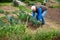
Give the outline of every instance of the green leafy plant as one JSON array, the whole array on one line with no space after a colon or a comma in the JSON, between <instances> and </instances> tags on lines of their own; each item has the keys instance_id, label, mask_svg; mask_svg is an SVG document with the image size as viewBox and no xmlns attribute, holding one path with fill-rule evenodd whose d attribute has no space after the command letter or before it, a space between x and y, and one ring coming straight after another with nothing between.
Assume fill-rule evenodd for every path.
<instances>
[{"instance_id":1,"label":"green leafy plant","mask_svg":"<svg viewBox=\"0 0 60 40\"><path fill-rule=\"evenodd\" d=\"M9 11L5 11L4 15L5 13L6 17L9 13Z\"/></svg>"},{"instance_id":2,"label":"green leafy plant","mask_svg":"<svg viewBox=\"0 0 60 40\"><path fill-rule=\"evenodd\" d=\"M27 14L25 12L21 11L20 10L19 16L18 16L20 20L21 18L21 21L26 21L27 19Z\"/></svg>"},{"instance_id":3,"label":"green leafy plant","mask_svg":"<svg viewBox=\"0 0 60 40\"><path fill-rule=\"evenodd\" d=\"M0 17L0 26L3 26L4 23L3 22Z\"/></svg>"},{"instance_id":4,"label":"green leafy plant","mask_svg":"<svg viewBox=\"0 0 60 40\"><path fill-rule=\"evenodd\" d=\"M5 26L7 21L5 16L3 17L1 17L0 20L0 26Z\"/></svg>"},{"instance_id":5,"label":"green leafy plant","mask_svg":"<svg viewBox=\"0 0 60 40\"><path fill-rule=\"evenodd\" d=\"M31 13L31 9L30 9L25 6L19 6L20 11L23 10L24 12Z\"/></svg>"},{"instance_id":6,"label":"green leafy plant","mask_svg":"<svg viewBox=\"0 0 60 40\"><path fill-rule=\"evenodd\" d=\"M34 23L32 24L36 26L41 25L42 22L40 21L38 22L35 16L34 18L32 17L30 17L29 19L29 23L30 22Z\"/></svg>"},{"instance_id":7,"label":"green leafy plant","mask_svg":"<svg viewBox=\"0 0 60 40\"><path fill-rule=\"evenodd\" d=\"M1 8L0 10L0 14L4 13L4 12Z\"/></svg>"},{"instance_id":8,"label":"green leafy plant","mask_svg":"<svg viewBox=\"0 0 60 40\"><path fill-rule=\"evenodd\" d=\"M47 31L45 30L40 29L40 31L36 31L35 36L35 40L52 40L52 38L57 37L57 36L59 33L60 32L55 29L51 29Z\"/></svg>"}]
</instances>

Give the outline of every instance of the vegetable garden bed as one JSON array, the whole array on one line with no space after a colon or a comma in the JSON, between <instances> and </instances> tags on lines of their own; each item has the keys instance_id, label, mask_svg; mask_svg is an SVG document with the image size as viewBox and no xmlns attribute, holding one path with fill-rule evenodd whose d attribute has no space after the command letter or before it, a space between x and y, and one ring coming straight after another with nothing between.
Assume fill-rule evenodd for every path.
<instances>
[{"instance_id":1,"label":"vegetable garden bed","mask_svg":"<svg viewBox=\"0 0 60 40\"><path fill-rule=\"evenodd\" d=\"M10 16L9 17L9 12L6 11L4 14L5 16L1 18L0 19L3 20L2 22L4 23L4 26L6 23L10 23L7 25L15 25L24 23L27 24L27 28L28 26L33 27L39 27L41 24L41 22L37 22L37 20L34 16L34 18L31 17L33 16L31 16L27 13L21 10L20 10L18 14L14 12L11 13L14 13ZM19 18L15 18L13 14L14 14ZM6 21L4 22L3 21ZM0 23L0 25L1 25L1 24Z\"/></svg>"}]
</instances>

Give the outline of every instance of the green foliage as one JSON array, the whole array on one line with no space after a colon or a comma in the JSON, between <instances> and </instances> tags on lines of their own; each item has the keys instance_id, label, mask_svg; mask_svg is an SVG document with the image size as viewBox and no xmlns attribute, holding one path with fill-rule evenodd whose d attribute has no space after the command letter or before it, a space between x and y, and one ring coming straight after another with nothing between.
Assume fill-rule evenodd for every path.
<instances>
[{"instance_id":1,"label":"green foliage","mask_svg":"<svg viewBox=\"0 0 60 40\"><path fill-rule=\"evenodd\" d=\"M38 2L43 3L44 0L35 0Z\"/></svg>"},{"instance_id":2,"label":"green foliage","mask_svg":"<svg viewBox=\"0 0 60 40\"><path fill-rule=\"evenodd\" d=\"M54 29L52 29L47 31L45 30L36 31L35 38L35 40L52 40L52 38L56 37L59 33L60 32Z\"/></svg>"},{"instance_id":3,"label":"green foliage","mask_svg":"<svg viewBox=\"0 0 60 40\"><path fill-rule=\"evenodd\" d=\"M0 6L7 6L8 4L11 5L13 4L11 3L4 2L3 4L1 1Z\"/></svg>"},{"instance_id":4,"label":"green foliage","mask_svg":"<svg viewBox=\"0 0 60 40\"><path fill-rule=\"evenodd\" d=\"M55 0L59 2L60 2L60 0Z\"/></svg>"},{"instance_id":5,"label":"green foliage","mask_svg":"<svg viewBox=\"0 0 60 40\"><path fill-rule=\"evenodd\" d=\"M4 10L0 9L0 14L4 13Z\"/></svg>"},{"instance_id":6,"label":"green foliage","mask_svg":"<svg viewBox=\"0 0 60 40\"><path fill-rule=\"evenodd\" d=\"M60 6L48 6L51 8L60 8Z\"/></svg>"},{"instance_id":7,"label":"green foliage","mask_svg":"<svg viewBox=\"0 0 60 40\"><path fill-rule=\"evenodd\" d=\"M53 6L53 8L60 8L60 6Z\"/></svg>"},{"instance_id":8,"label":"green foliage","mask_svg":"<svg viewBox=\"0 0 60 40\"><path fill-rule=\"evenodd\" d=\"M25 32L22 39L25 40L32 40L32 33L31 35L30 31L25 30L28 32Z\"/></svg>"},{"instance_id":9,"label":"green foliage","mask_svg":"<svg viewBox=\"0 0 60 40\"><path fill-rule=\"evenodd\" d=\"M37 26L41 25L42 22L41 21L37 21L36 17L31 17L28 19L30 20L28 21L33 23L33 25Z\"/></svg>"},{"instance_id":10,"label":"green foliage","mask_svg":"<svg viewBox=\"0 0 60 40\"><path fill-rule=\"evenodd\" d=\"M1 17L0 20L0 24L1 28L3 26L5 26L4 20L5 21L4 19L6 19L5 15L4 17Z\"/></svg>"},{"instance_id":11,"label":"green foliage","mask_svg":"<svg viewBox=\"0 0 60 40\"><path fill-rule=\"evenodd\" d=\"M9 13L9 11L5 11L4 15L5 13L6 17Z\"/></svg>"},{"instance_id":12,"label":"green foliage","mask_svg":"<svg viewBox=\"0 0 60 40\"><path fill-rule=\"evenodd\" d=\"M29 6L30 5L34 5L34 2L32 1L26 1L25 3Z\"/></svg>"},{"instance_id":13,"label":"green foliage","mask_svg":"<svg viewBox=\"0 0 60 40\"><path fill-rule=\"evenodd\" d=\"M31 32L31 30L28 30L25 26L25 24L21 24L21 25L7 26L0 27L0 39L4 37L7 37L11 40L52 40L52 38L60 36L60 31L55 29L45 30L42 29L38 30L34 31L36 32Z\"/></svg>"},{"instance_id":14,"label":"green foliage","mask_svg":"<svg viewBox=\"0 0 60 40\"><path fill-rule=\"evenodd\" d=\"M0 2L12 2L12 0L0 0Z\"/></svg>"},{"instance_id":15,"label":"green foliage","mask_svg":"<svg viewBox=\"0 0 60 40\"><path fill-rule=\"evenodd\" d=\"M28 4L29 5L34 5L34 3L38 2L43 3L44 0L28 0L30 1L26 0L21 0L24 2Z\"/></svg>"},{"instance_id":16,"label":"green foliage","mask_svg":"<svg viewBox=\"0 0 60 40\"><path fill-rule=\"evenodd\" d=\"M18 14L19 12L19 10L16 10L11 13L15 14Z\"/></svg>"},{"instance_id":17,"label":"green foliage","mask_svg":"<svg viewBox=\"0 0 60 40\"><path fill-rule=\"evenodd\" d=\"M22 20L26 21L27 19L27 18L26 14L22 13L21 12L19 18Z\"/></svg>"},{"instance_id":18,"label":"green foliage","mask_svg":"<svg viewBox=\"0 0 60 40\"><path fill-rule=\"evenodd\" d=\"M28 5L34 5L34 2L31 1L30 0Z\"/></svg>"},{"instance_id":19,"label":"green foliage","mask_svg":"<svg viewBox=\"0 0 60 40\"><path fill-rule=\"evenodd\" d=\"M23 10L25 12L30 13L31 11L31 9L30 9L25 6L19 6L20 11Z\"/></svg>"},{"instance_id":20,"label":"green foliage","mask_svg":"<svg viewBox=\"0 0 60 40\"><path fill-rule=\"evenodd\" d=\"M4 23L3 22L0 17L0 26L3 26Z\"/></svg>"},{"instance_id":21,"label":"green foliage","mask_svg":"<svg viewBox=\"0 0 60 40\"><path fill-rule=\"evenodd\" d=\"M17 25L13 26L6 26L0 27L0 33L1 31L0 35L0 39L5 36L5 37L9 37L9 39L14 40L14 38L16 40L18 37L18 40L21 36L22 35L25 33L25 27L24 26L26 25ZM15 37L16 37L17 38L15 38Z\"/></svg>"}]
</instances>

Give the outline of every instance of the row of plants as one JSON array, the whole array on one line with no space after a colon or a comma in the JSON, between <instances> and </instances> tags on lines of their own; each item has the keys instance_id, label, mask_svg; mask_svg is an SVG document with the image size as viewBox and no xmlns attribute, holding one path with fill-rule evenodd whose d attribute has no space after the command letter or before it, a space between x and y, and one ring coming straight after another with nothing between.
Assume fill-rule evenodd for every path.
<instances>
[{"instance_id":1,"label":"row of plants","mask_svg":"<svg viewBox=\"0 0 60 40\"><path fill-rule=\"evenodd\" d=\"M38 3L43 3L45 1L43 0L28 0L30 1L26 0L18 0L24 2L29 6L30 5L35 5L33 4L40 2Z\"/></svg>"},{"instance_id":2,"label":"row of plants","mask_svg":"<svg viewBox=\"0 0 60 40\"><path fill-rule=\"evenodd\" d=\"M11 26L5 26L1 27L0 25L0 40L6 40L4 39L9 40L52 40L54 38L60 37L60 31L56 29L52 28L53 29L44 30L46 29L39 29L34 32L33 33L30 29L26 28L26 24L23 23L23 24Z\"/></svg>"},{"instance_id":3,"label":"row of plants","mask_svg":"<svg viewBox=\"0 0 60 40\"><path fill-rule=\"evenodd\" d=\"M29 14L22 10L20 10L19 13L13 12L11 13L14 14L19 18L15 18L14 15L9 16L8 17L9 13L7 10L4 14L5 14L5 16L0 18L2 21L3 19L2 24L3 22L3 21L7 20L7 22L5 22L10 24L8 25L13 25L23 23L21 22L25 22L26 24L26 22L31 23L29 22L33 23L31 24L36 26L41 25L41 22L38 22L35 16L33 19L32 16L29 15ZM5 23L4 22L4 24L5 24Z\"/></svg>"},{"instance_id":4,"label":"row of plants","mask_svg":"<svg viewBox=\"0 0 60 40\"><path fill-rule=\"evenodd\" d=\"M48 6L51 8L60 8L60 6Z\"/></svg>"},{"instance_id":5,"label":"row of plants","mask_svg":"<svg viewBox=\"0 0 60 40\"><path fill-rule=\"evenodd\" d=\"M19 18L15 18L14 15L8 16L10 13L7 11L5 11L5 13L4 11L1 10L1 15L2 13L3 11L5 16L0 18L1 20L5 19L4 21L7 20L9 22L6 22L10 24L8 25L12 25L19 24L22 22L26 22L24 23L29 22L27 23L31 22L33 26L34 24L36 26L41 25L41 22L38 22L36 18L37 17L31 18L33 17L28 14L31 13L31 10L24 6L19 6L20 11L19 9L19 11L15 11L11 13L14 14ZM1 22L3 23L3 21ZM25 9L24 10L24 8L25 8ZM2 18L3 18L4 19L2 19ZM4 24L5 24L5 23L4 22Z\"/></svg>"}]
</instances>

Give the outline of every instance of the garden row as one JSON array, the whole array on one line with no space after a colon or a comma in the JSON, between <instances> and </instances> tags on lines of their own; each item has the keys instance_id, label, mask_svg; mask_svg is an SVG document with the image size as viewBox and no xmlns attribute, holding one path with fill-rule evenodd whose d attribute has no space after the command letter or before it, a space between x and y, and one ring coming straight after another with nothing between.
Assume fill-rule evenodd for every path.
<instances>
[{"instance_id":1,"label":"garden row","mask_svg":"<svg viewBox=\"0 0 60 40\"><path fill-rule=\"evenodd\" d=\"M26 29L26 25L24 24L19 24L21 25L10 26L6 26L0 27L0 40L56 40L54 39L58 40L58 39L60 36L60 31L53 28L51 29L46 30L44 29L39 29L34 32L27 28Z\"/></svg>"},{"instance_id":2,"label":"garden row","mask_svg":"<svg viewBox=\"0 0 60 40\"><path fill-rule=\"evenodd\" d=\"M37 20L35 16L33 19L32 16L29 15L28 13L31 12L26 9L25 10L22 10L23 6L20 6L20 10L17 12L16 11L10 13L7 11L0 10L0 14L4 14L5 16L4 16L0 18L0 26L16 25L21 23L27 23L28 26L32 26L34 25L37 26L41 24L42 23L37 21ZM27 13L26 11L28 11ZM10 15L11 13L12 15ZM14 15L16 15L14 16ZM26 10L26 11L25 10ZM9 15L10 15L10 16ZM17 16L17 17L16 17Z\"/></svg>"}]
</instances>

